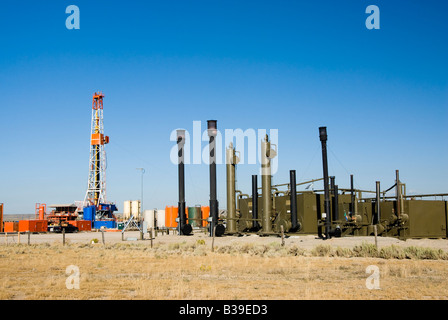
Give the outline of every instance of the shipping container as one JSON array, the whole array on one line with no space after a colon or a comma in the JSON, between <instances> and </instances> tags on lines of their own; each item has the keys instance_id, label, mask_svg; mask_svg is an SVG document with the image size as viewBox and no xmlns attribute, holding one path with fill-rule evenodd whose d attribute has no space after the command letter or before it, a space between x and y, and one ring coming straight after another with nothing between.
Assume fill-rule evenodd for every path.
<instances>
[{"instance_id":1,"label":"shipping container","mask_svg":"<svg viewBox=\"0 0 448 320\"><path fill-rule=\"evenodd\" d=\"M78 231L91 231L92 222L87 220L74 220L72 221L68 221L69 224L74 226L78 228Z\"/></svg>"},{"instance_id":2,"label":"shipping container","mask_svg":"<svg viewBox=\"0 0 448 320\"><path fill-rule=\"evenodd\" d=\"M18 231L21 232L47 232L48 226L48 221L46 220L20 220L18 223Z\"/></svg>"},{"instance_id":3,"label":"shipping container","mask_svg":"<svg viewBox=\"0 0 448 320\"><path fill-rule=\"evenodd\" d=\"M7 221L9 222L4 222L4 232L18 232L19 224L19 222L15 221L16 222Z\"/></svg>"}]
</instances>

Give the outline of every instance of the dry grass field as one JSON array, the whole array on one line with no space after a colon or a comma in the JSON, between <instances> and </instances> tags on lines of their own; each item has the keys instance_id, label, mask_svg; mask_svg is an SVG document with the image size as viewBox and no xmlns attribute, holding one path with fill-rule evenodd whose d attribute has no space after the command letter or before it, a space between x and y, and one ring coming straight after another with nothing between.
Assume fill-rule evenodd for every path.
<instances>
[{"instance_id":1,"label":"dry grass field","mask_svg":"<svg viewBox=\"0 0 448 320\"><path fill-rule=\"evenodd\" d=\"M39 300L52 299L75 300L101 299L108 300L266 300L331 299L353 300L358 299L392 300L399 299L448 299L448 255L446 250L425 248L416 246L401 247L393 244L377 248L370 243L363 242L351 247L343 247L322 243L306 248L297 243L286 243L283 247L278 240L267 239L263 243L238 241L215 243L212 251L209 239L193 238L189 241L156 241L151 249L148 241L102 243L80 242L67 242L65 246L58 242L33 243L29 245L22 243L0 244L0 300ZM379 289L367 289L366 282L371 274L365 269L372 264L378 268ZM69 266L76 266L79 271L79 289L70 287L74 282L69 281L74 274L66 271Z\"/></svg>"}]
</instances>

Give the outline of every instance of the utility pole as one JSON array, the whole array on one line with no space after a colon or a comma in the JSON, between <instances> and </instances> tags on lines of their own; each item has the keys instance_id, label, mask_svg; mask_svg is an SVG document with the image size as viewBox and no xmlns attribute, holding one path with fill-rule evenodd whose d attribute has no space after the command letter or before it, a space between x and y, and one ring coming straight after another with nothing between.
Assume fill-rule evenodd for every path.
<instances>
[{"instance_id":1,"label":"utility pole","mask_svg":"<svg viewBox=\"0 0 448 320\"><path fill-rule=\"evenodd\" d=\"M136 168L136 169L141 171L141 206L140 210L141 212L140 219L142 222L143 216L143 176L145 172L145 169L143 168Z\"/></svg>"}]
</instances>

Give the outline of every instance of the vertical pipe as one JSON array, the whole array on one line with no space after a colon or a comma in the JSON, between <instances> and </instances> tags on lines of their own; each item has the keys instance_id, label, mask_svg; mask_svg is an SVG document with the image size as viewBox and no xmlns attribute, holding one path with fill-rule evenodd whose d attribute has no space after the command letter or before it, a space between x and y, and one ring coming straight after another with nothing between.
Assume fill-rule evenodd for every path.
<instances>
[{"instance_id":1,"label":"vertical pipe","mask_svg":"<svg viewBox=\"0 0 448 320\"><path fill-rule=\"evenodd\" d=\"M210 228L210 236L214 236L215 228L218 222L218 203L217 198L216 175L216 141L215 141L217 133L217 120L207 120L208 128L209 142L210 164L209 168L210 172L210 215L211 219Z\"/></svg>"},{"instance_id":2,"label":"vertical pipe","mask_svg":"<svg viewBox=\"0 0 448 320\"><path fill-rule=\"evenodd\" d=\"M297 204L296 183L296 171L294 170L290 170L290 201L291 221L291 230L289 231L293 232L297 231L298 227L297 210Z\"/></svg>"},{"instance_id":3,"label":"vertical pipe","mask_svg":"<svg viewBox=\"0 0 448 320\"><path fill-rule=\"evenodd\" d=\"M375 221L372 223L375 225L380 223L380 219L381 215L380 210L380 181L376 181L376 212Z\"/></svg>"},{"instance_id":4,"label":"vertical pipe","mask_svg":"<svg viewBox=\"0 0 448 320\"><path fill-rule=\"evenodd\" d=\"M270 153L270 144L269 139L267 134L264 140L261 145L261 156L262 178L262 201L263 205L262 210L263 210L262 225L262 233L271 233L272 231L271 219L272 211L271 186L271 171L269 155Z\"/></svg>"},{"instance_id":5,"label":"vertical pipe","mask_svg":"<svg viewBox=\"0 0 448 320\"><path fill-rule=\"evenodd\" d=\"M227 196L227 232L231 234L236 232L236 223L235 219L236 215L236 193L235 188L236 190L235 173L236 164L235 157L235 151L232 141L226 151L226 158Z\"/></svg>"},{"instance_id":6,"label":"vertical pipe","mask_svg":"<svg viewBox=\"0 0 448 320\"><path fill-rule=\"evenodd\" d=\"M399 170L396 170L396 208L397 210L396 215L398 219L400 219L401 211L401 187L399 177Z\"/></svg>"},{"instance_id":7,"label":"vertical pipe","mask_svg":"<svg viewBox=\"0 0 448 320\"><path fill-rule=\"evenodd\" d=\"M254 231L258 231L259 229L259 224L257 220L255 219L258 219L258 186L257 175L252 175L252 216L253 220L252 227Z\"/></svg>"},{"instance_id":8,"label":"vertical pipe","mask_svg":"<svg viewBox=\"0 0 448 320\"><path fill-rule=\"evenodd\" d=\"M351 195L350 212L350 217L354 216L355 214L355 199L354 186L353 175L350 175L350 183Z\"/></svg>"},{"instance_id":9,"label":"vertical pipe","mask_svg":"<svg viewBox=\"0 0 448 320\"><path fill-rule=\"evenodd\" d=\"M327 140L327 132L326 127L320 127L319 129L320 139L322 147L322 154L324 182L324 207L326 212L325 235L327 239L330 237L331 217L330 205L329 188L328 166L327 153L327 148L326 144Z\"/></svg>"},{"instance_id":10,"label":"vertical pipe","mask_svg":"<svg viewBox=\"0 0 448 320\"><path fill-rule=\"evenodd\" d=\"M177 130L178 157L178 193L179 197L178 204L178 235L184 235L182 234L188 235L191 231L191 226L187 226L186 221L186 211L185 196L184 159L185 132L185 130Z\"/></svg>"},{"instance_id":11,"label":"vertical pipe","mask_svg":"<svg viewBox=\"0 0 448 320\"><path fill-rule=\"evenodd\" d=\"M330 199L332 215L332 220L336 220L334 219L335 205L335 198L336 200L335 191L335 176L330 176Z\"/></svg>"},{"instance_id":12,"label":"vertical pipe","mask_svg":"<svg viewBox=\"0 0 448 320\"><path fill-rule=\"evenodd\" d=\"M339 219L339 209L338 192L338 185L334 185L334 203L335 203L333 215L333 221L338 221Z\"/></svg>"}]
</instances>

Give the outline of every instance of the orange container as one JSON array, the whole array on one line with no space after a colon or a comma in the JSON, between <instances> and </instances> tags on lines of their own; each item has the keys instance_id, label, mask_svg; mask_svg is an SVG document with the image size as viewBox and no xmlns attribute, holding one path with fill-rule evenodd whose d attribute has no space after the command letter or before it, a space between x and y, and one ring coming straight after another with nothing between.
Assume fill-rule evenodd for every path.
<instances>
[{"instance_id":1,"label":"orange container","mask_svg":"<svg viewBox=\"0 0 448 320\"><path fill-rule=\"evenodd\" d=\"M19 228L19 222L4 222L4 232L17 232Z\"/></svg>"},{"instance_id":2,"label":"orange container","mask_svg":"<svg viewBox=\"0 0 448 320\"><path fill-rule=\"evenodd\" d=\"M178 213L178 207L170 206L166 206L165 213L165 226L169 228L176 228L177 226L176 217L177 219Z\"/></svg>"},{"instance_id":3,"label":"orange container","mask_svg":"<svg viewBox=\"0 0 448 320\"><path fill-rule=\"evenodd\" d=\"M46 220L20 220L18 223L18 231L21 232L47 232L48 225L48 221Z\"/></svg>"},{"instance_id":4,"label":"orange container","mask_svg":"<svg viewBox=\"0 0 448 320\"><path fill-rule=\"evenodd\" d=\"M210 207L208 206L202 206L201 209L202 216L203 222L202 220L203 224L203 227L206 227L208 225L207 218L209 217L210 213Z\"/></svg>"},{"instance_id":5,"label":"orange container","mask_svg":"<svg viewBox=\"0 0 448 320\"><path fill-rule=\"evenodd\" d=\"M171 226L171 216L172 206L166 206L165 211L165 227L170 228Z\"/></svg>"}]
</instances>

